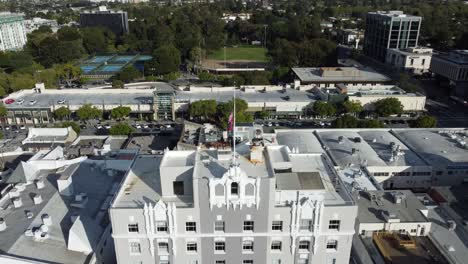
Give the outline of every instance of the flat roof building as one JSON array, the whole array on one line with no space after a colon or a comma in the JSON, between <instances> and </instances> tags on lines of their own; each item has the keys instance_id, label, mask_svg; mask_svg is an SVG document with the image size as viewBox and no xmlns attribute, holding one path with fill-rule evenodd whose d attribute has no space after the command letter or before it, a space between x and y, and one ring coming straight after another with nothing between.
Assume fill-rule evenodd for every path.
<instances>
[{"instance_id":1,"label":"flat roof building","mask_svg":"<svg viewBox=\"0 0 468 264\"><path fill-rule=\"evenodd\" d=\"M18 14L6 12L0 12L0 51L17 50L21 50L26 43L27 39L25 27L23 14Z\"/></svg>"},{"instance_id":2,"label":"flat roof building","mask_svg":"<svg viewBox=\"0 0 468 264\"><path fill-rule=\"evenodd\" d=\"M431 64L432 54L433 50L430 48L417 47L419 48L395 49L388 49L385 62L395 68L401 70L407 71L413 74L420 74L428 72Z\"/></svg>"},{"instance_id":3,"label":"flat roof building","mask_svg":"<svg viewBox=\"0 0 468 264\"><path fill-rule=\"evenodd\" d=\"M382 84L392 81L388 76L379 73L370 68L356 67L322 67L320 68L292 68L293 72L299 80L301 85L313 85L319 87L333 87L338 84L369 85L375 85Z\"/></svg>"},{"instance_id":4,"label":"flat roof building","mask_svg":"<svg viewBox=\"0 0 468 264\"><path fill-rule=\"evenodd\" d=\"M80 13L80 27L105 27L109 29L113 32L118 36L120 36L129 32L128 17L127 12L121 11L112 11L105 9L107 8L102 6L96 11Z\"/></svg>"},{"instance_id":5,"label":"flat roof building","mask_svg":"<svg viewBox=\"0 0 468 264\"><path fill-rule=\"evenodd\" d=\"M450 84L454 89L454 93L465 98L468 98L468 50L455 50L448 53L436 53L433 57L431 63L430 69L432 72L449 80Z\"/></svg>"}]
</instances>

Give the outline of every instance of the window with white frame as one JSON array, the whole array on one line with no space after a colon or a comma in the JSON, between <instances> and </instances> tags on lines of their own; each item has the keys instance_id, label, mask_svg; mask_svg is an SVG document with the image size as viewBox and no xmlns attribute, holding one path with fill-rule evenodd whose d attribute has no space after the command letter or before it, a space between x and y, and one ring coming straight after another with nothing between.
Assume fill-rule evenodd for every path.
<instances>
[{"instance_id":1,"label":"window with white frame","mask_svg":"<svg viewBox=\"0 0 468 264\"><path fill-rule=\"evenodd\" d=\"M133 233L137 233L139 232L139 228L137 223L133 223L135 224L128 224L128 232Z\"/></svg>"},{"instance_id":2,"label":"window with white frame","mask_svg":"<svg viewBox=\"0 0 468 264\"><path fill-rule=\"evenodd\" d=\"M231 195L238 195L239 193L239 186L237 182L232 182L231 185Z\"/></svg>"},{"instance_id":3,"label":"window with white frame","mask_svg":"<svg viewBox=\"0 0 468 264\"><path fill-rule=\"evenodd\" d=\"M254 221L244 221L243 226L243 230L246 231L252 231L253 233L254 229Z\"/></svg>"},{"instance_id":4,"label":"window with white frame","mask_svg":"<svg viewBox=\"0 0 468 264\"><path fill-rule=\"evenodd\" d=\"M186 231L189 232L196 232L196 222L186 222Z\"/></svg>"},{"instance_id":5,"label":"window with white frame","mask_svg":"<svg viewBox=\"0 0 468 264\"><path fill-rule=\"evenodd\" d=\"M298 259L297 264L309 264L309 260L307 259Z\"/></svg>"},{"instance_id":6,"label":"window with white frame","mask_svg":"<svg viewBox=\"0 0 468 264\"><path fill-rule=\"evenodd\" d=\"M274 251L281 251L282 249L282 242L280 241L272 241L271 246L271 250Z\"/></svg>"},{"instance_id":7,"label":"window with white frame","mask_svg":"<svg viewBox=\"0 0 468 264\"><path fill-rule=\"evenodd\" d=\"M250 240L244 240L242 243L242 250L245 252L253 252L254 248L254 242Z\"/></svg>"},{"instance_id":8,"label":"window with white frame","mask_svg":"<svg viewBox=\"0 0 468 264\"><path fill-rule=\"evenodd\" d=\"M312 230L312 220L308 219L301 219L300 222L300 231L311 232Z\"/></svg>"},{"instance_id":9,"label":"window with white frame","mask_svg":"<svg viewBox=\"0 0 468 264\"><path fill-rule=\"evenodd\" d=\"M225 242L223 241L215 241L215 245L214 245L216 253L217 252L224 252L225 250Z\"/></svg>"},{"instance_id":10,"label":"window with white frame","mask_svg":"<svg viewBox=\"0 0 468 264\"><path fill-rule=\"evenodd\" d=\"M215 232L225 232L225 222L223 221L215 221L214 228Z\"/></svg>"},{"instance_id":11,"label":"window with white frame","mask_svg":"<svg viewBox=\"0 0 468 264\"><path fill-rule=\"evenodd\" d=\"M338 241L336 240L329 240L328 239L326 248L328 249L337 250Z\"/></svg>"},{"instance_id":12,"label":"window with white frame","mask_svg":"<svg viewBox=\"0 0 468 264\"><path fill-rule=\"evenodd\" d=\"M197 243L195 242L188 242L186 246L187 250L187 252L191 252L192 253L197 252Z\"/></svg>"},{"instance_id":13,"label":"window with white frame","mask_svg":"<svg viewBox=\"0 0 468 264\"><path fill-rule=\"evenodd\" d=\"M272 230L275 231L282 231L283 227L283 221L273 221L272 224Z\"/></svg>"},{"instance_id":14,"label":"window with white frame","mask_svg":"<svg viewBox=\"0 0 468 264\"><path fill-rule=\"evenodd\" d=\"M156 222L157 233L158 232L167 232L168 228L167 226L167 222L165 221L160 221Z\"/></svg>"},{"instance_id":15,"label":"window with white frame","mask_svg":"<svg viewBox=\"0 0 468 264\"><path fill-rule=\"evenodd\" d=\"M253 260L243 260L243 264L253 264L254 263Z\"/></svg>"},{"instance_id":16,"label":"window with white frame","mask_svg":"<svg viewBox=\"0 0 468 264\"><path fill-rule=\"evenodd\" d=\"M306 240L302 240L298 242L300 243L299 244L298 246L299 250L308 251L309 251L310 247L310 241Z\"/></svg>"},{"instance_id":17,"label":"window with white frame","mask_svg":"<svg viewBox=\"0 0 468 264\"><path fill-rule=\"evenodd\" d=\"M329 223L329 229L339 230L340 226L340 220L330 220Z\"/></svg>"},{"instance_id":18,"label":"window with white frame","mask_svg":"<svg viewBox=\"0 0 468 264\"><path fill-rule=\"evenodd\" d=\"M130 253L135 254L140 254L141 252L141 247L139 242L130 242Z\"/></svg>"},{"instance_id":19,"label":"window with white frame","mask_svg":"<svg viewBox=\"0 0 468 264\"><path fill-rule=\"evenodd\" d=\"M158 252L163 253L168 253L169 251L169 247L168 242L158 242Z\"/></svg>"}]
</instances>

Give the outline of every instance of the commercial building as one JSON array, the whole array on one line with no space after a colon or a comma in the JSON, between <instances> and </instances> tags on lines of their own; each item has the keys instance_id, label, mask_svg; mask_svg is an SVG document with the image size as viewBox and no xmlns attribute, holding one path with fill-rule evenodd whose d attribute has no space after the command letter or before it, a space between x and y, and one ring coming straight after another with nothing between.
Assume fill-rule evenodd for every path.
<instances>
[{"instance_id":1,"label":"commercial building","mask_svg":"<svg viewBox=\"0 0 468 264\"><path fill-rule=\"evenodd\" d=\"M26 32L24 22L23 14L18 14L6 12L2 12L0 15L0 51L15 50L21 50L27 41Z\"/></svg>"},{"instance_id":2,"label":"commercial building","mask_svg":"<svg viewBox=\"0 0 468 264\"><path fill-rule=\"evenodd\" d=\"M411 48L399 50L400 49L387 49L386 64L398 69L402 70L407 71L413 74L420 74L428 72L431 64L432 52L433 50L430 48L425 48L420 47L416 48Z\"/></svg>"},{"instance_id":3,"label":"commercial building","mask_svg":"<svg viewBox=\"0 0 468 264\"><path fill-rule=\"evenodd\" d=\"M366 17L366 26L364 44L364 53L368 56L385 63L388 49L404 49L418 46L419 33L421 24L422 17L404 14L402 11L378 11L376 12L369 12Z\"/></svg>"},{"instance_id":4,"label":"commercial building","mask_svg":"<svg viewBox=\"0 0 468 264\"><path fill-rule=\"evenodd\" d=\"M321 152L298 153L287 146L275 144L272 138L263 138L260 132L255 137L249 140L250 144L241 143L235 147L235 160L230 146L222 142L193 150L165 151L164 155L138 155L123 182L110 210L113 234L118 263L225 263L229 264L276 263L325 263L348 264L357 208L348 192L341 187L341 181L326 154Z\"/></svg>"},{"instance_id":5,"label":"commercial building","mask_svg":"<svg viewBox=\"0 0 468 264\"><path fill-rule=\"evenodd\" d=\"M375 110L374 103L379 100L392 97L393 98L397 98L401 103L405 112L420 112L425 110L426 97L424 95L417 93L407 93L402 89L396 86L390 85L366 86L347 86L340 84L336 87L330 88L319 88L317 87L313 89L314 93L322 100L337 103L347 100L360 102L366 111L371 111Z\"/></svg>"},{"instance_id":6,"label":"commercial building","mask_svg":"<svg viewBox=\"0 0 468 264\"><path fill-rule=\"evenodd\" d=\"M30 33L38 29L42 26L46 26L50 28L53 32L57 32L60 27L59 26L56 20L50 19L46 19L38 17L33 17L35 18L29 19L24 21L26 33Z\"/></svg>"},{"instance_id":7,"label":"commercial building","mask_svg":"<svg viewBox=\"0 0 468 264\"><path fill-rule=\"evenodd\" d=\"M454 89L454 93L460 96L464 97L468 97L468 50L455 50L448 53L442 53L434 54L431 63L430 70L437 75L449 80L450 84Z\"/></svg>"},{"instance_id":8,"label":"commercial building","mask_svg":"<svg viewBox=\"0 0 468 264\"><path fill-rule=\"evenodd\" d=\"M106 7L101 6L98 11L95 11L80 13L80 27L105 27L109 29L113 32L118 36L120 36L129 32L128 19L127 12L121 11L111 11L106 9Z\"/></svg>"},{"instance_id":9,"label":"commercial building","mask_svg":"<svg viewBox=\"0 0 468 264\"><path fill-rule=\"evenodd\" d=\"M337 39L340 44L349 45L354 45L357 50L360 41L362 40L364 36L364 32L362 32L356 29L338 29L337 32Z\"/></svg>"},{"instance_id":10,"label":"commercial building","mask_svg":"<svg viewBox=\"0 0 468 264\"><path fill-rule=\"evenodd\" d=\"M390 82L392 80L387 76L379 73L370 68L358 67L323 67L319 68L292 68L292 71L299 82L294 84L300 89L300 87L305 86L306 90L309 86L324 87L334 87L339 84L359 86L371 86L383 84Z\"/></svg>"}]
</instances>

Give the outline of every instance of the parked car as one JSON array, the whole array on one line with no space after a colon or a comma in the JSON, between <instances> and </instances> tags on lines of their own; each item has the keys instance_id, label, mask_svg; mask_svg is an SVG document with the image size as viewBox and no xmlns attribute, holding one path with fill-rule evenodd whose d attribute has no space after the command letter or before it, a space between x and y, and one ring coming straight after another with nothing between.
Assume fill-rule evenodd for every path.
<instances>
[{"instance_id":1,"label":"parked car","mask_svg":"<svg viewBox=\"0 0 468 264\"><path fill-rule=\"evenodd\" d=\"M7 104L11 104L15 102L15 100L11 98L9 98L3 101L5 102L3 103Z\"/></svg>"},{"instance_id":2,"label":"parked car","mask_svg":"<svg viewBox=\"0 0 468 264\"><path fill-rule=\"evenodd\" d=\"M21 127L20 125L20 130L25 130L26 128L23 124Z\"/></svg>"},{"instance_id":3,"label":"parked car","mask_svg":"<svg viewBox=\"0 0 468 264\"><path fill-rule=\"evenodd\" d=\"M17 104L21 104L20 105L24 103L24 99L18 99L17 102Z\"/></svg>"},{"instance_id":4,"label":"parked car","mask_svg":"<svg viewBox=\"0 0 468 264\"><path fill-rule=\"evenodd\" d=\"M107 124L103 126L107 129L110 129L111 127L111 125L109 124Z\"/></svg>"},{"instance_id":5,"label":"parked car","mask_svg":"<svg viewBox=\"0 0 468 264\"><path fill-rule=\"evenodd\" d=\"M29 105L33 105L37 103L37 100L31 100L29 103Z\"/></svg>"},{"instance_id":6,"label":"parked car","mask_svg":"<svg viewBox=\"0 0 468 264\"><path fill-rule=\"evenodd\" d=\"M65 99L60 99L62 100L58 100L57 103L58 104L65 104L66 100L65 102Z\"/></svg>"}]
</instances>

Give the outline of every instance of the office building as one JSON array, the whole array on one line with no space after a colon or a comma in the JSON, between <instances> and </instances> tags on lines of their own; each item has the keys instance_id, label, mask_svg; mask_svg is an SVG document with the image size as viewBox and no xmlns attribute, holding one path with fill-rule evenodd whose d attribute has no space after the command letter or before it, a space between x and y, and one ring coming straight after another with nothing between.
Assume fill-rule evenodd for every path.
<instances>
[{"instance_id":1,"label":"office building","mask_svg":"<svg viewBox=\"0 0 468 264\"><path fill-rule=\"evenodd\" d=\"M100 6L98 11L94 11L90 12L80 13L80 23L81 27L105 27L109 29L113 32L118 36L120 36L129 32L129 29L127 12L121 11L112 11L108 10L104 7Z\"/></svg>"},{"instance_id":2,"label":"office building","mask_svg":"<svg viewBox=\"0 0 468 264\"><path fill-rule=\"evenodd\" d=\"M21 50L27 41L26 32L24 24L23 14L18 14L6 12L2 12L4 13L0 13L0 51L15 50Z\"/></svg>"},{"instance_id":3,"label":"office building","mask_svg":"<svg viewBox=\"0 0 468 264\"><path fill-rule=\"evenodd\" d=\"M50 19L46 19L38 17L33 17L35 18L29 19L24 21L26 32L26 33L30 33L38 29L43 26L50 27L51 31L53 32L57 32L60 27L59 26L56 20Z\"/></svg>"},{"instance_id":4,"label":"office building","mask_svg":"<svg viewBox=\"0 0 468 264\"><path fill-rule=\"evenodd\" d=\"M431 64L432 54L433 50L431 48L427 48L417 47L419 48L397 49L388 49L386 57L386 64L391 66L397 69L409 72L413 74L422 74L428 72Z\"/></svg>"},{"instance_id":5,"label":"office building","mask_svg":"<svg viewBox=\"0 0 468 264\"><path fill-rule=\"evenodd\" d=\"M255 137L248 140L249 144L241 143L235 147L236 158L233 162L233 149L227 144L218 142L192 150L165 151L164 155L140 155L136 157L132 166L122 183L110 210L113 234L117 256L117 263L182 263L201 264L207 263L230 264L301 263L349 264L349 260L357 208L350 195L344 188L330 160L321 148L307 153L298 153L295 148L277 144L271 137L264 139L259 129Z\"/></svg>"},{"instance_id":6,"label":"office building","mask_svg":"<svg viewBox=\"0 0 468 264\"><path fill-rule=\"evenodd\" d=\"M448 53L443 53L435 54L433 57L430 68L433 73L448 80L451 87L453 87L455 94L464 97L468 97L468 50L455 50Z\"/></svg>"},{"instance_id":7,"label":"office building","mask_svg":"<svg viewBox=\"0 0 468 264\"><path fill-rule=\"evenodd\" d=\"M404 49L418 46L419 33L421 25L422 18L418 16L414 16L405 14L401 11L380 11L376 12L368 12L366 19L366 26L364 44L364 53L368 56L385 63L385 61L387 54L387 49Z\"/></svg>"},{"instance_id":8,"label":"office building","mask_svg":"<svg viewBox=\"0 0 468 264\"><path fill-rule=\"evenodd\" d=\"M357 67L322 67L320 68L292 68L292 72L297 80L295 83L295 88L302 89L309 89L313 87L334 87L339 84L359 86L371 86L385 84L392 80L387 76L377 72L371 68Z\"/></svg>"}]
</instances>

